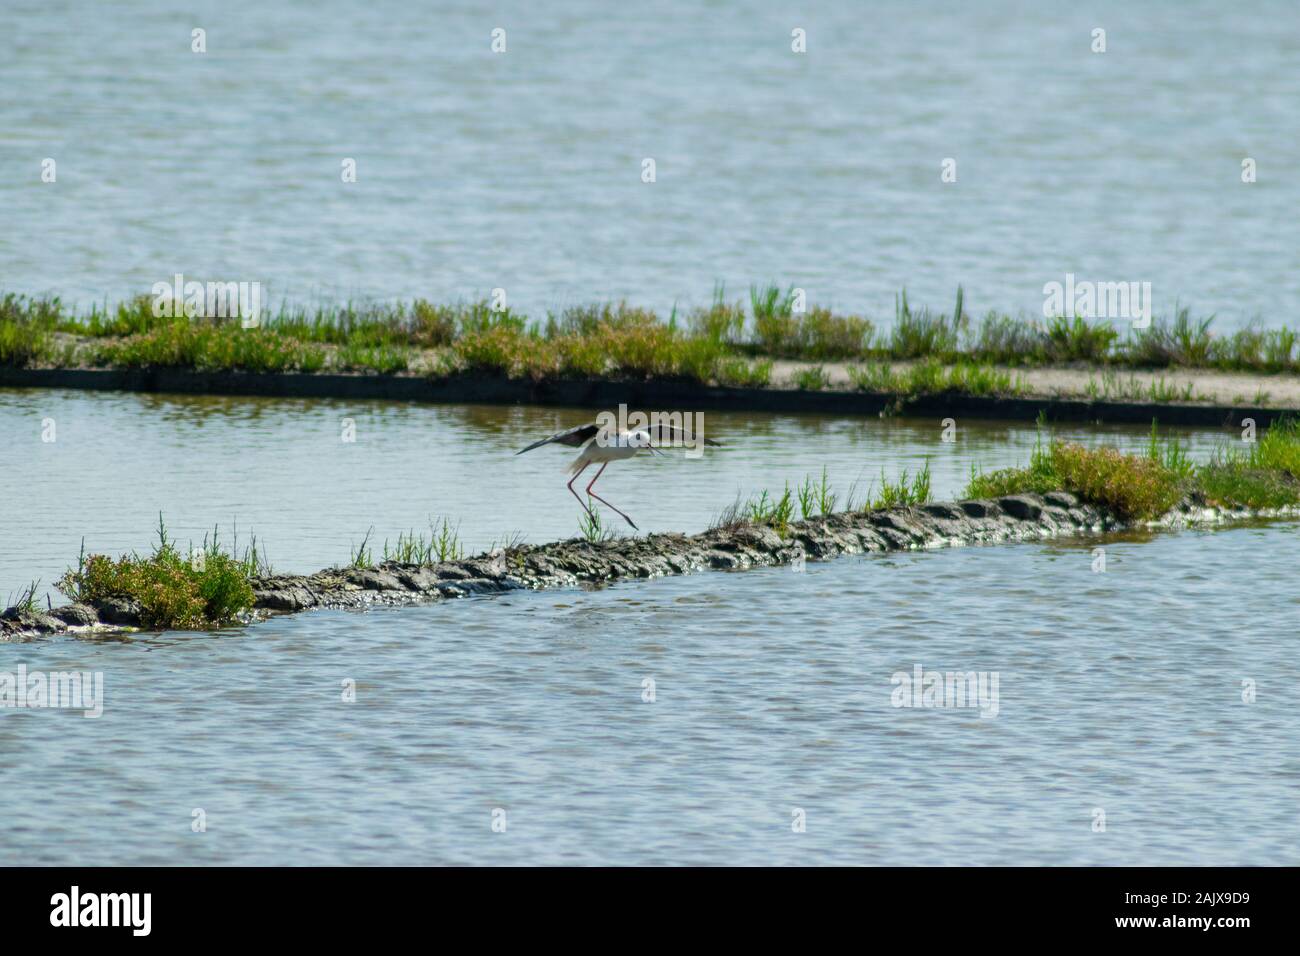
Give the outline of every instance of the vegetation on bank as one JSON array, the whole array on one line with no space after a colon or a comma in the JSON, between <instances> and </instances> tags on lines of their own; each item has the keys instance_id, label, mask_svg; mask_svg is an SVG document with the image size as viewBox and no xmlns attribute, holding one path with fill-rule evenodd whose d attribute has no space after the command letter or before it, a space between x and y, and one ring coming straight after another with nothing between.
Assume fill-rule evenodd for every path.
<instances>
[{"instance_id":1,"label":"vegetation on bank","mask_svg":"<svg viewBox=\"0 0 1300 956\"><path fill-rule=\"evenodd\" d=\"M1161 440L1153 423L1150 443L1142 454L1129 454L1107 446L1091 448L1046 437L1040 420L1039 439L1026 466L983 473L973 470L964 498L986 499L1028 492L1068 491L1126 521L1157 519L1184 501L1222 508L1264 509L1300 505L1300 420L1286 419L1274 424L1254 441L1219 449L1206 463L1193 462L1177 439ZM142 625L151 628L197 628L234 621L254 606L253 579L271 571L255 540L241 552L237 541L227 550L220 545L217 530L184 553L169 536L160 514L157 544L148 556L134 553L116 558L86 553L56 584L71 600L97 606L117 599L137 605ZM892 480L882 470L878 487L873 480L860 499L854 486L842 498L831 488L825 468L819 476L809 475L793 489L787 482L779 496L768 491L737 499L713 521L711 528L733 528L749 524L766 525L786 537L792 523L840 513L925 504L933 497L928 458L914 474L906 470ZM465 557L457 527L444 518L431 522L428 533L403 532L393 545L383 542L383 563L432 565ZM614 536L595 507L580 518L580 536L594 544ZM373 528L350 554L350 568L375 568L370 541ZM34 610L35 582L14 603L17 610ZM517 536L492 549L516 550L520 543Z\"/></svg>"},{"instance_id":2,"label":"vegetation on bank","mask_svg":"<svg viewBox=\"0 0 1300 956\"><path fill-rule=\"evenodd\" d=\"M1177 439L1160 441L1153 422L1151 441L1144 455L1127 454L1110 447L1091 448L1055 439L1044 440L1041 420L1038 442L1027 466L984 473L973 471L965 498L994 498L1010 494L1063 490L1075 494L1082 500L1105 508L1122 520L1146 520L1161 517L1185 498L1215 507L1261 509L1300 504L1300 421L1289 419L1274 424L1256 442L1221 448L1207 464L1193 463Z\"/></svg>"},{"instance_id":3,"label":"vegetation on bank","mask_svg":"<svg viewBox=\"0 0 1300 956\"><path fill-rule=\"evenodd\" d=\"M228 552L220 546L216 529L201 545L183 553L168 535L160 513L157 543L149 556L134 553L114 559L102 554L81 555L76 569L69 569L55 586L71 600L95 606L112 598L137 602L143 626L162 628L191 628L230 622L253 606L254 594L248 579L268 570L264 555L258 553L256 539L240 554L235 543Z\"/></svg>"},{"instance_id":4,"label":"vegetation on bank","mask_svg":"<svg viewBox=\"0 0 1300 956\"><path fill-rule=\"evenodd\" d=\"M737 495L735 500L713 519L710 528L734 528L748 524L766 525L784 537L798 510L798 520L807 520L834 514L840 498L828 482L827 472L824 468L819 479L809 474L794 490L787 482L781 494L774 494L765 489L748 497ZM913 475L905 468L896 479L890 479L882 468L878 491L873 480L859 500L856 484L849 488L843 502L843 512L862 512L928 503L932 495L930 466L928 458Z\"/></svg>"},{"instance_id":5,"label":"vegetation on bank","mask_svg":"<svg viewBox=\"0 0 1300 956\"><path fill-rule=\"evenodd\" d=\"M444 305L427 302L346 304L307 309L283 305L256 328L244 329L235 318L156 317L149 295L75 315L57 299L0 295L0 366L157 367L274 372L364 371L385 374L413 371L437 376L475 370L535 380L578 377L670 378L753 387L770 385L774 359L849 363L854 388L903 395L958 392L983 396L1022 393L1023 383L999 366L1027 367L1080 362L1108 369L1094 391L1124 394L1114 369L1206 368L1264 373L1300 372L1300 340L1292 330L1250 328L1219 337L1211 332L1212 317L1195 321L1184 307L1171 320L1155 319L1148 329L1119 329L1109 323L1062 316L1043 321L990 312L976 323L966 314L960 288L951 313L913 309L904 291L897 299L892 326L878 330L871 320L812 305L800 312L796 290L771 285L750 288L748 302L729 301L720 287L709 306L666 317L622 302L568 308L537 320L484 301ZM796 386L821 390L831 383L820 363L797 374ZM1148 396L1159 401L1196 398L1190 389L1162 385ZM886 363L915 360L918 364L900 372Z\"/></svg>"},{"instance_id":6,"label":"vegetation on bank","mask_svg":"<svg viewBox=\"0 0 1300 956\"><path fill-rule=\"evenodd\" d=\"M459 525L453 527L446 517L430 521L428 533L411 531L397 533L396 543L390 546L388 539L383 542L381 563L393 562L400 564L429 565L441 562L459 560L464 557L464 548L459 535ZM370 569L377 566L370 541L375 528L371 527L358 546L351 548L348 567L359 569Z\"/></svg>"}]
</instances>

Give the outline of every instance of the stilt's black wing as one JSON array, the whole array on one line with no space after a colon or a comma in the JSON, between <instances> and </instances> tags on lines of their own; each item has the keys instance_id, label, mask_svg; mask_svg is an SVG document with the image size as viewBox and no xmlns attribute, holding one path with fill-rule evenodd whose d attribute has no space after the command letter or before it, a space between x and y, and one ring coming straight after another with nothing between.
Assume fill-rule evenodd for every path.
<instances>
[{"instance_id":1,"label":"stilt's black wing","mask_svg":"<svg viewBox=\"0 0 1300 956\"><path fill-rule=\"evenodd\" d=\"M676 426L662 423L654 423L647 428L653 446L665 445L672 446L698 442L702 439L706 446L720 447L721 443L715 440L685 432Z\"/></svg>"},{"instance_id":2,"label":"stilt's black wing","mask_svg":"<svg viewBox=\"0 0 1300 956\"><path fill-rule=\"evenodd\" d=\"M556 434L536 442L520 450L517 455L549 443L556 443L571 446L581 446L597 434L598 428L597 423L588 423Z\"/></svg>"}]
</instances>

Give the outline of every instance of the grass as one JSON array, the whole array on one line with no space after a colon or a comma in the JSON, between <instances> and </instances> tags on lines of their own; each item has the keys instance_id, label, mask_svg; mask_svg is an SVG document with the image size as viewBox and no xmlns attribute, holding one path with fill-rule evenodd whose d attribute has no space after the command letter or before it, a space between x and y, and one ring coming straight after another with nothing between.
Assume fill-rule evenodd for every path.
<instances>
[{"instance_id":1,"label":"grass","mask_svg":"<svg viewBox=\"0 0 1300 956\"><path fill-rule=\"evenodd\" d=\"M613 539L616 535L615 531L603 523L600 510L596 506L588 495L587 506L579 516L578 520L580 536L589 543L594 544Z\"/></svg>"},{"instance_id":2,"label":"grass","mask_svg":"<svg viewBox=\"0 0 1300 956\"><path fill-rule=\"evenodd\" d=\"M411 352L408 347L397 345L366 346L349 343L339 348L336 354L336 363L338 367L348 370L373 371L382 374L392 374L407 370L410 364Z\"/></svg>"},{"instance_id":3,"label":"grass","mask_svg":"<svg viewBox=\"0 0 1300 956\"><path fill-rule=\"evenodd\" d=\"M818 391L828 388L831 383L823 366L814 366L797 371L793 377L793 381L796 387L801 390Z\"/></svg>"},{"instance_id":4,"label":"grass","mask_svg":"<svg viewBox=\"0 0 1300 956\"><path fill-rule=\"evenodd\" d=\"M1122 520L1147 520L1161 517L1187 497L1221 507L1260 509L1300 503L1300 425L1295 420L1279 421L1244 451L1221 449L1210 462L1197 466L1177 439L1160 440L1155 422L1145 455L1126 454L1112 447L1088 448L1077 444L1043 438L1043 427L1040 420L1039 438L1028 465L984 474L973 469L965 498L993 498L1027 492L1069 491L1088 503L1104 507Z\"/></svg>"},{"instance_id":5,"label":"grass","mask_svg":"<svg viewBox=\"0 0 1300 956\"><path fill-rule=\"evenodd\" d=\"M207 371L236 370L260 372L319 371L324 365L324 352L318 345L298 340L272 328L243 329L236 323L215 324L197 323L182 319L172 320L145 333L106 342L93 349L91 361L96 365L127 368L148 367L184 367Z\"/></svg>"},{"instance_id":6,"label":"grass","mask_svg":"<svg viewBox=\"0 0 1300 956\"><path fill-rule=\"evenodd\" d=\"M1188 308L1177 309L1173 324L1156 319L1147 329L1136 331L1128 347L1132 363L1148 367L1188 366L1201 367L1212 365L1216 349L1210 332L1213 316L1200 320L1191 320Z\"/></svg>"},{"instance_id":7,"label":"grass","mask_svg":"<svg viewBox=\"0 0 1300 956\"><path fill-rule=\"evenodd\" d=\"M1076 315L1072 320L1059 315L1049 320L1045 330L1043 344L1046 361L1062 363L1073 362L1104 363L1120 335L1109 322L1094 323Z\"/></svg>"},{"instance_id":8,"label":"grass","mask_svg":"<svg viewBox=\"0 0 1300 956\"><path fill-rule=\"evenodd\" d=\"M359 545L350 546L348 568L366 570L375 568L370 540L375 528L371 526L363 537Z\"/></svg>"},{"instance_id":9,"label":"grass","mask_svg":"<svg viewBox=\"0 0 1300 956\"><path fill-rule=\"evenodd\" d=\"M804 481L796 490L796 496L799 505L801 518L807 520L813 517L829 515L834 512L837 496L831 489L828 480L827 472L824 466L819 483L815 482L811 476L807 476Z\"/></svg>"},{"instance_id":10,"label":"grass","mask_svg":"<svg viewBox=\"0 0 1300 956\"><path fill-rule=\"evenodd\" d=\"M868 495L868 504L864 505L863 510L876 510L924 504L931 500L931 475L928 458L920 470L911 477L905 468L897 479L890 482L882 468L880 490L874 496Z\"/></svg>"},{"instance_id":11,"label":"grass","mask_svg":"<svg viewBox=\"0 0 1300 956\"><path fill-rule=\"evenodd\" d=\"M1194 383L1177 384L1161 376L1148 384L1131 375L1126 379L1111 371L1104 371L1100 378L1091 377L1083 393L1092 399L1162 403L1212 400L1211 397L1197 392ZM1267 400L1267 392L1257 392L1255 404L1262 404L1261 399Z\"/></svg>"},{"instance_id":12,"label":"grass","mask_svg":"<svg viewBox=\"0 0 1300 956\"><path fill-rule=\"evenodd\" d=\"M759 353L774 357L819 361L849 359L862 356L870 350L874 327L869 320L856 316L839 316L823 306L795 313L796 292L793 288L783 291L776 284L764 287L750 287L750 298L754 327L752 346ZM739 324L731 329L730 341L737 344L744 317ZM719 307L715 298L715 310Z\"/></svg>"},{"instance_id":13,"label":"grass","mask_svg":"<svg viewBox=\"0 0 1300 956\"><path fill-rule=\"evenodd\" d=\"M902 370L897 370L885 361L850 367L847 372L853 385L857 390L909 397L935 394L960 393L981 396L1013 396L1028 390L1020 376L1013 377L1011 372L990 365L964 361L948 366L938 360L932 359L916 363Z\"/></svg>"},{"instance_id":14,"label":"grass","mask_svg":"<svg viewBox=\"0 0 1300 956\"><path fill-rule=\"evenodd\" d=\"M747 301L728 301L723 286L716 287L710 304L679 316L676 305L665 322L651 310L619 302L571 306L538 321L485 299L439 304L425 300L282 306L264 316L260 327L244 329L237 320L205 316L157 317L149 295L76 313L56 298L0 294L0 366L160 367L276 373L333 371L389 374L491 374L538 381L562 378L672 379L744 387L770 386L774 358L817 363L796 374L795 386L807 389L827 388L816 367L827 362L849 362L855 388L901 395L953 392L980 395L1011 395L1023 391L1023 383L1006 368L1078 363L1102 369L1102 380L1089 382L1088 395L1160 402L1197 400L1192 384L1123 382L1115 370L1201 368L1267 374L1300 373L1300 333L1286 328L1262 329L1255 324L1220 337L1213 332L1214 317L1194 318L1185 306L1145 329L1122 332L1109 322L1062 316L1041 320L990 312L972 329L961 286L950 313L913 308L904 289L897 297L892 326L880 332L869 319L806 303L796 288L769 284L750 287Z\"/></svg>"},{"instance_id":15,"label":"grass","mask_svg":"<svg viewBox=\"0 0 1300 956\"><path fill-rule=\"evenodd\" d=\"M76 568L67 571L55 586L72 600L93 605L110 597L138 601L143 627L163 629L198 628L229 622L253 606L254 596L249 578L269 570L254 541L240 554L236 543L228 552L221 547L216 533L185 555L169 537L160 513L157 542L152 553L144 556L134 553L114 559L102 554L81 555Z\"/></svg>"},{"instance_id":16,"label":"grass","mask_svg":"<svg viewBox=\"0 0 1300 956\"><path fill-rule=\"evenodd\" d=\"M774 363L769 360L751 361L741 358L721 359L715 371L715 378L719 384L737 387L760 388L769 386Z\"/></svg>"},{"instance_id":17,"label":"grass","mask_svg":"<svg viewBox=\"0 0 1300 956\"><path fill-rule=\"evenodd\" d=\"M1293 505L1300 501L1300 482L1286 473L1256 469L1239 459L1230 456L1225 458L1217 458L1199 472L1198 488L1209 505L1220 507L1244 507L1252 509L1270 509Z\"/></svg>"},{"instance_id":18,"label":"grass","mask_svg":"<svg viewBox=\"0 0 1300 956\"><path fill-rule=\"evenodd\" d=\"M15 597L11 591L5 611L11 609L27 613L35 612L37 608L35 596L40 584L39 579L34 579Z\"/></svg>"},{"instance_id":19,"label":"grass","mask_svg":"<svg viewBox=\"0 0 1300 956\"><path fill-rule=\"evenodd\" d=\"M773 528L782 538L787 534L794 512L795 500L787 482L782 495L776 496L764 489L758 495L745 498L738 493L736 499L711 522L710 529L732 529L750 524L763 525Z\"/></svg>"},{"instance_id":20,"label":"grass","mask_svg":"<svg viewBox=\"0 0 1300 956\"><path fill-rule=\"evenodd\" d=\"M933 314L928 310L912 312L904 289L896 299L894 324L890 334L888 353L891 358L906 359L929 357L947 359L956 355L960 346L960 341L968 322L963 310L964 293L959 285L957 293L956 305L952 315Z\"/></svg>"},{"instance_id":21,"label":"grass","mask_svg":"<svg viewBox=\"0 0 1300 956\"><path fill-rule=\"evenodd\" d=\"M797 507L801 521L832 515L840 499L830 484L827 472L824 467L819 478L809 475L793 490L787 482L779 496L765 489L747 498L740 495L711 522L710 529L734 528L749 524L771 527L782 537L787 537ZM844 502L846 510L870 510L923 504L931 500L932 491L929 460L913 475L905 469L897 479L891 481L882 469L880 490L874 496L869 492L860 506L854 504L854 489L850 488Z\"/></svg>"},{"instance_id":22,"label":"grass","mask_svg":"<svg viewBox=\"0 0 1300 956\"><path fill-rule=\"evenodd\" d=\"M757 497L749 499L745 504L742 513L745 520L751 523L767 525L784 537L788 530L789 523L792 517L794 505L788 482L779 497L772 495L765 489Z\"/></svg>"},{"instance_id":23,"label":"grass","mask_svg":"<svg viewBox=\"0 0 1300 956\"><path fill-rule=\"evenodd\" d=\"M383 547L383 561L404 564L430 565L442 562L459 560L464 557L464 549L459 537L459 525L452 527L446 517L430 522L429 534L411 532L399 533L395 544L391 548L386 538Z\"/></svg>"}]
</instances>

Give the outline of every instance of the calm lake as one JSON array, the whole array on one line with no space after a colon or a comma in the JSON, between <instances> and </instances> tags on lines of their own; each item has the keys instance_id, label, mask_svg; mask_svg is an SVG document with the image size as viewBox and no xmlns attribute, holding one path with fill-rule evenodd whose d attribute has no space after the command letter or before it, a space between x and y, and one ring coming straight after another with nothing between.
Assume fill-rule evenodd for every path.
<instances>
[{"instance_id":1,"label":"calm lake","mask_svg":"<svg viewBox=\"0 0 1300 956\"><path fill-rule=\"evenodd\" d=\"M7 795L0 863L930 863L1300 864L1300 748L1291 694L1300 670L1288 641L1300 628L1295 524L1279 523L1221 531L1130 535L844 559L805 567L721 573L365 612L314 612L216 633L137 634L125 639L0 644L0 672L85 670L104 674L103 716L54 709L0 710L0 785ZM146 549L160 508L177 537L200 536L210 521L258 532L277 568L303 571L342 561L371 524L382 539L438 513L457 519L472 551L519 531L537 543L575 533L577 507L562 485L571 449L512 454L535 437L590 417L583 411L0 391L0 429L11 451L1 474L3 588L57 576L79 549ZM600 486L647 529L700 530L738 489L778 488L824 466L835 489L931 461L937 497L955 495L975 464L993 468L1026 459L1037 437L1032 425L959 425L955 443L942 443L938 421L706 415L707 432L729 444L693 462L679 455L615 463ZM894 674L927 671L997 674L996 710L894 707ZM1141 429L1059 429L1056 434L1136 448L1146 439ZM1233 435L1205 430L1184 436L1200 458ZM354 419L357 442L340 441L340 419ZM56 422L56 441L41 442L43 419ZM1097 546L1106 548L1106 573L1093 572Z\"/></svg>"},{"instance_id":2,"label":"calm lake","mask_svg":"<svg viewBox=\"0 0 1300 956\"><path fill-rule=\"evenodd\" d=\"M1300 178L1290 173L1300 132L1300 6L1280 0L1239 8L1219 2L1046 4L1016 1L829 3L790 9L758 2L613 4L574 1L412 4L391 0L275 5L245 0L129 4L92 18L66 0L7 0L0 17L6 47L0 115L0 289L57 294L81 304L142 293L179 272L199 281L260 281L271 299L426 297L442 301L506 289L510 303L531 313L620 296L661 311L706 302L716 281L738 298L750 283L773 280L805 287L811 300L889 323L896 292L906 286L914 303L949 310L959 282L971 316L992 309L1040 314L1046 282L1150 282L1156 314L1171 314L1177 301L1229 328L1254 318L1280 325L1300 289L1293 251L1300 246ZM807 53L791 52L791 30L805 30ZM205 29L206 53L192 53L192 30ZM506 52L491 52L491 32L505 29ZM656 160L656 182L641 182L644 159ZM1242 160L1254 160L1257 182L1242 183ZM940 181L943 160L955 160L956 182ZM56 182L42 182L42 160L55 160ZM1106 52L1093 53L1093 30L1106 30ZM356 161L356 182L342 182L345 159Z\"/></svg>"}]
</instances>

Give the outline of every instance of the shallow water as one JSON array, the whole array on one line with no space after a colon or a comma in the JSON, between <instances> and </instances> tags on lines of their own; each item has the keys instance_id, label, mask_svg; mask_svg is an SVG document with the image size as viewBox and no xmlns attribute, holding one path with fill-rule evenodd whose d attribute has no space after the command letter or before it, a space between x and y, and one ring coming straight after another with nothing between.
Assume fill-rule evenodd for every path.
<instances>
[{"instance_id":1,"label":"shallow water","mask_svg":"<svg viewBox=\"0 0 1300 956\"><path fill-rule=\"evenodd\" d=\"M0 863L142 863L383 864L406 863L1300 864L1300 765L1292 691L1300 677L1292 643L1300 622L1293 572L1300 548L1293 525L1211 532L984 547L844 559L792 569L718 572L607 587L470 599L417 609L309 613L215 635L173 633L94 643L63 639L0 647L0 668L103 671L106 708L97 720L54 709L0 713L0 786L5 794ZM893 674L923 669L997 672L997 711L893 707ZM1091 571L1097 544L1107 548L1107 572ZM205 811L207 832L190 831L195 809ZM356 681L356 702L342 702L343 681ZM1243 680L1256 681L1256 701L1243 702ZM803 811L807 832L792 832L795 811ZM492 831L495 810L504 810L505 832Z\"/></svg>"},{"instance_id":2,"label":"shallow water","mask_svg":"<svg viewBox=\"0 0 1300 956\"><path fill-rule=\"evenodd\" d=\"M276 571L308 572L347 562L372 528L370 548L376 557L405 530L426 531L430 521L446 518L458 529L469 554L519 536L534 544L576 536L581 508L564 486L576 449L550 445L516 458L515 452L538 438L594 418L592 410L143 395L46 390L0 390L0 428L8 453L0 478L0 598L7 598L38 578L43 593L77 557L84 539L87 552L114 553L150 549L161 511L170 535L182 544L199 542L217 525L223 542L256 534ZM858 419L825 416L703 413L703 433L726 444L691 460L684 451L611 464L594 489L648 531L702 531L738 494L779 493L826 469L827 480L842 502L856 482L856 501L881 482L930 464L935 498L959 496L974 465L987 470L1026 463L1038 436L1032 423L957 422L954 442L945 442L940 420ZM1149 438L1145 429L1062 426L1055 435L1135 449ZM1202 430L1180 433L1194 455L1204 458L1239 432ZM631 532L618 516L603 508L601 513L619 533ZM355 442L343 442L345 420L355 425Z\"/></svg>"},{"instance_id":3,"label":"shallow water","mask_svg":"<svg viewBox=\"0 0 1300 956\"><path fill-rule=\"evenodd\" d=\"M1150 281L1157 314L1171 314L1177 299L1229 328L1259 313L1269 325L1286 321L1278 306L1300 298L1300 277L1289 251L1300 246L1300 181L1288 171L1300 136L1299 7L1286 1L1252 4L1250 13L1210 0L1162 4L915 3L825 4L793 13L755 2L622 4L438 3L436 11L390 0L283 5L240 0L122 5L90 17L68 0L8 0L0 14L6 46L0 114L0 288L60 294L81 304L145 292L177 271L197 280L260 281L272 298L469 297L504 287L512 304L531 312L620 296L660 310L706 301L716 280L736 294L769 278L805 287L811 300L889 320L896 291L946 311L960 281L972 316L991 308L1040 314L1044 284L1073 273L1087 281ZM808 54L790 53L790 29L807 30ZM489 52L490 30L507 29L507 53ZM194 27L207 30L208 53L189 52ZM940 162L957 160L957 183L940 183ZM1257 161L1258 182L1240 182L1243 157ZM358 182L341 183L342 159L357 160ZM657 183L640 182L643 158L657 160ZM1107 29L1107 53L1090 52L1095 27ZM41 162L56 160L57 182L41 183Z\"/></svg>"},{"instance_id":4,"label":"shallow water","mask_svg":"<svg viewBox=\"0 0 1300 956\"><path fill-rule=\"evenodd\" d=\"M0 710L1 863L1297 863L1300 738L1288 691L1300 678L1291 643L1300 623L1294 523L1219 531L1127 536L840 559L795 573L789 567L456 601L424 608L309 613L227 631L0 644L0 673L84 670L104 675L103 716L50 709ZM89 550L146 549L158 508L182 541L215 521L257 531L280 570L310 570L342 560L371 523L378 539L439 512L458 518L471 551L517 530L540 542L574 533L576 506L562 486L570 449L511 454L535 437L591 416L579 410L0 391L0 431L7 439L0 580L13 591L38 574L47 584L74 558L82 535ZM706 432L729 443L698 460L649 458L612 465L603 487L650 529L700 530L737 489L776 488L824 465L834 488L931 461L937 497L956 494L974 463L991 469L1027 459L1037 434L1026 424L959 423L955 443L942 443L938 421L706 414ZM894 708L892 675L926 670L997 673L996 716L973 709ZM1057 434L1137 448L1144 430L1065 428ZM1232 436L1199 430L1182 435L1198 457ZM355 420L357 442L340 442L341 418ZM1242 680L1257 682L1257 700L1242 702ZM1097 546L1106 548L1106 573L1093 572ZM191 832L194 810L204 811L207 832ZM343 702L344 681L356 682L356 702ZM492 831L495 810L505 811L506 832Z\"/></svg>"}]
</instances>

